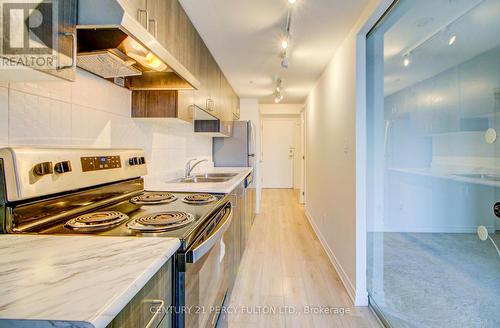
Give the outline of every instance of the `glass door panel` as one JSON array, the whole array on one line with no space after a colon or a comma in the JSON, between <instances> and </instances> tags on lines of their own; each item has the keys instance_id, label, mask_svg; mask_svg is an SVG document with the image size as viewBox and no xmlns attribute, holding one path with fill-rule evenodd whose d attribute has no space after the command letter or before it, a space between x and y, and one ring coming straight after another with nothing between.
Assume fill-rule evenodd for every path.
<instances>
[{"instance_id":1,"label":"glass door panel","mask_svg":"<svg viewBox=\"0 0 500 328\"><path fill-rule=\"evenodd\" d=\"M368 249L367 284L371 303L392 327L500 327L497 302L500 298L500 255L494 243L500 245L500 221L494 214L493 205L500 200L500 138L500 94L500 0L399 0L369 35L367 42L367 104L368 167L367 172L367 207Z\"/></svg>"}]
</instances>

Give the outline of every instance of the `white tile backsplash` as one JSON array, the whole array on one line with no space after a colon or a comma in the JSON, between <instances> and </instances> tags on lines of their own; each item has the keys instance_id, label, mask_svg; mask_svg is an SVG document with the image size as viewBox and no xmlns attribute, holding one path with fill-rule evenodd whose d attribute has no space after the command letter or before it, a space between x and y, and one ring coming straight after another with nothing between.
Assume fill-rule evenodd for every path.
<instances>
[{"instance_id":1,"label":"white tile backsplash","mask_svg":"<svg viewBox=\"0 0 500 328\"><path fill-rule=\"evenodd\" d=\"M130 106L131 102L131 92L128 90L102 79L97 78L93 74L80 70L79 69L77 82L71 83L72 103L86 107L97 109L130 118L131 112Z\"/></svg>"},{"instance_id":2,"label":"white tile backsplash","mask_svg":"<svg viewBox=\"0 0 500 328\"><path fill-rule=\"evenodd\" d=\"M194 135L192 124L179 123L175 121L147 120L133 120L130 112L131 92L86 72L78 70L76 82L51 82L9 83L8 88L0 85L0 145L69 146L73 147L116 148L141 148L146 150L149 174L180 172L188 158L212 158L212 138Z\"/></svg>"},{"instance_id":3,"label":"white tile backsplash","mask_svg":"<svg viewBox=\"0 0 500 328\"><path fill-rule=\"evenodd\" d=\"M41 96L53 99L67 102L71 102L72 95L71 94L71 84L65 81L46 81L42 82L16 82L10 83L10 89L34 95Z\"/></svg>"},{"instance_id":4,"label":"white tile backsplash","mask_svg":"<svg viewBox=\"0 0 500 328\"><path fill-rule=\"evenodd\" d=\"M71 104L53 99L42 97L36 95L25 93L11 89L9 99L9 145L32 145L55 146L69 146L71 143Z\"/></svg>"}]
</instances>

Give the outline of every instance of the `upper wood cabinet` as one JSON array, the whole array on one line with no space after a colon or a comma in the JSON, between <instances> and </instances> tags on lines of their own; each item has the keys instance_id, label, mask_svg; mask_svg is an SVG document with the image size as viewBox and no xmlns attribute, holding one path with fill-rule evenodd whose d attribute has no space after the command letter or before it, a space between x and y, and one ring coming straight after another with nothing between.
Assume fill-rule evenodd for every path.
<instances>
[{"instance_id":1,"label":"upper wood cabinet","mask_svg":"<svg viewBox=\"0 0 500 328\"><path fill-rule=\"evenodd\" d=\"M140 91L132 91L132 118L148 118L171 119L179 119L188 122L192 122L193 118L193 112L194 90L142 90Z\"/></svg>"},{"instance_id":2,"label":"upper wood cabinet","mask_svg":"<svg viewBox=\"0 0 500 328\"><path fill-rule=\"evenodd\" d=\"M47 48L43 47L35 49L28 47L23 49L13 48L14 52L5 52L5 56L16 62L32 62L28 58L37 58L36 63L46 63L51 65L43 66L34 66L26 65L31 69L26 69L24 66L17 69L10 67L6 69L0 68L0 81L56 80L60 78L71 81L74 81L76 77L76 46L77 0L67 0L51 3L23 3L21 0L19 5L12 1L13 9L18 12L17 5L26 6L21 8L21 15L25 15L25 25L29 21L28 17L37 10L42 14L47 11L52 11L57 13L57 17L52 20L48 20L43 24L52 24L52 26L43 26L35 31L27 26L21 26L22 29L29 29L23 34L17 34L16 38L22 38L18 41L24 42L26 46L29 42L23 38L29 34L31 39L32 35L40 40ZM37 59L38 53L42 53L46 51L48 52ZM57 10L51 7L51 5L57 6ZM57 29L57 34L55 34L53 29ZM3 46L10 46L8 42Z\"/></svg>"},{"instance_id":3,"label":"upper wood cabinet","mask_svg":"<svg viewBox=\"0 0 500 328\"><path fill-rule=\"evenodd\" d=\"M138 19L142 19L143 8L147 10L148 22L147 26L150 33L187 69L192 73L201 84L196 91L190 92L184 90L179 92L180 103L185 104L191 101L190 106L195 105L207 111L222 120L233 121L233 114L236 110L236 98L239 107L239 99L225 77L216 61L205 44L178 0L123 0L131 11L137 12ZM137 82L134 87L130 86L136 96L143 91L137 91L144 87L141 83ZM183 115L183 120L192 119L192 115ZM145 92L146 97L151 97L151 93ZM172 111L168 111L169 115L172 115Z\"/></svg>"},{"instance_id":4,"label":"upper wood cabinet","mask_svg":"<svg viewBox=\"0 0 500 328\"><path fill-rule=\"evenodd\" d=\"M55 2L58 4L58 33L59 37L57 38L58 60L58 64L56 69L46 71L50 74L71 81L75 81L76 77L76 32L77 10L77 0L68 0L64 1Z\"/></svg>"},{"instance_id":5,"label":"upper wood cabinet","mask_svg":"<svg viewBox=\"0 0 500 328\"><path fill-rule=\"evenodd\" d=\"M135 18L138 21L145 27L147 26L148 13L147 0L120 0L120 1L125 9L125 10L129 12L131 16Z\"/></svg>"}]
</instances>

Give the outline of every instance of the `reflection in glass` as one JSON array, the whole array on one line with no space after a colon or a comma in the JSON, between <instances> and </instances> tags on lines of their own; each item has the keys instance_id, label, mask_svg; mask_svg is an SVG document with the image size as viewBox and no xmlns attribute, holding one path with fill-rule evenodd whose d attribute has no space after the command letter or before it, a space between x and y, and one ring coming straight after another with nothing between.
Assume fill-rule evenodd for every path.
<instances>
[{"instance_id":1,"label":"reflection in glass","mask_svg":"<svg viewBox=\"0 0 500 328\"><path fill-rule=\"evenodd\" d=\"M500 327L497 302L500 298L500 260L493 244L500 245L500 220L494 215L493 206L500 198L500 160L496 132L500 127L500 0L401 0L368 36L368 72L368 109L367 113L368 143L367 197L368 259L367 279L370 302L390 325L397 327ZM485 230L492 242L483 242L476 232Z\"/></svg>"}]
</instances>

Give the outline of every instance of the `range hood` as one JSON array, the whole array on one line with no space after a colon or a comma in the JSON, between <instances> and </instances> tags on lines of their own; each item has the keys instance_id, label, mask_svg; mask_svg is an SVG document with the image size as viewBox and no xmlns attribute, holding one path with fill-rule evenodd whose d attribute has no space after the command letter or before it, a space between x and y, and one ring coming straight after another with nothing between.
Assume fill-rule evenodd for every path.
<instances>
[{"instance_id":1,"label":"range hood","mask_svg":"<svg viewBox=\"0 0 500 328\"><path fill-rule=\"evenodd\" d=\"M214 116L210 113L206 111L195 105L193 105L194 109L193 113L194 117L194 132L197 134L201 134L210 136L215 137L231 137L232 135L233 121L223 121Z\"/></svg>"},{"instance_id":2,"label":"range hood","mask_svg":"<svg viewBox=\"0 0 500 328\"><path fill-rule=\"evenodd\" d=\"M77 65L82 68L107 79L126 77L122 85L132 90L166 90L199 89L200 83L192 73L185 67L142 25L124 9L124 0L84 0L79 2L77 31L78 49Z\"/></svg>"}]
</instances>

